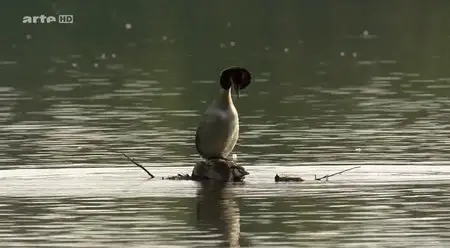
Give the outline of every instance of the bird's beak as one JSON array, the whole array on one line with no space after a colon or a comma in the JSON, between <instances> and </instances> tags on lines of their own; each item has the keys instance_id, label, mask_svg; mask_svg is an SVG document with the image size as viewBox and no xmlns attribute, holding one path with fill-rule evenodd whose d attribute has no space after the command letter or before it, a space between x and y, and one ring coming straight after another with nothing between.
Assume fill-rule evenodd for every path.
<instances>
[{"instance_id":1,"label":"bird's beak","mask_svg":"<svg viewBox=\"0 0 450 248\"><path fill-rule=\"evenodd\" d=\"M236 92L238 100L240 98L239 87L238 85L234 84L234 88Z\"/></svg>"}]
</instances>

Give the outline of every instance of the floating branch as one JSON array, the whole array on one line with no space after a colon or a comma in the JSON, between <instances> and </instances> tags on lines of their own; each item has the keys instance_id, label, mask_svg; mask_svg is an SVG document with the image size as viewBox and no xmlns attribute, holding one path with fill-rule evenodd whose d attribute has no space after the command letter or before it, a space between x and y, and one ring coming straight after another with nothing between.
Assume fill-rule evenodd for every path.
<instances>
[{"instance_id":1,"label":"floating branch","mask_svg":"<svg viewBox=\"0 0 450 248\"><path fill-rule=\"evenodd\" d=\"M164 179L169 180L193 180L191 176L188 174L179 174L175 176L162 177L163 181Z\"/></svg>"},{"instance_id":2,"label":"floating branch","mask_svg":"<svg viewBox=\"0 0 450 248\"><path fill-rule=\"evenodd\" d=\"M315 175L315 180L319 180L319 181L323 179L329 180L327 179L329 178L336 175L341 174L348 171L358 168L362 167L361 166L357 166L355 167L351 167L353 168L346 169L342 171L340 171L330 175L326 175L322 177L318 178L317 178L315 174L314 177Z\"/></svg>"},{"instance_id":3,"label":"floating branch","mask_svg":"<svg viewBox=\"0 0 450 248\"><path fill-rule=\"evenodd\" d=\"M151 178L152 180L155 176L148 171L145 167L135 161L127 155L125 153L121 153L121 154L134 164L144 170Z\"/></svg>"},{"instance_id":4,"label":"floating branch","mask_svg":"<svg viewBox=\"0 0 450 248\"><path fill-rule=\"evenodd\" d=\"M301 182L305 180L300 177L294 177L284 176L280 177L277 173L275 177L275 182Z\"/></svg>"}]
</instances>

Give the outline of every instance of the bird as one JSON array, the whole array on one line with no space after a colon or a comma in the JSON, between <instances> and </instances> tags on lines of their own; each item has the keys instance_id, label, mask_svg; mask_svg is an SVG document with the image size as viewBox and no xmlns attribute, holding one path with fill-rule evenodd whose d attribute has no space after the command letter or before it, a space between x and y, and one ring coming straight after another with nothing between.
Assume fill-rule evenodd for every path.
<instances>
[{"instance_id":1,"label":"bird","mask_svg":"<svg viewBox=\"0 0 450 248\"><path fill-rule=\"evenodd\" d=\"M206 110L201 119L196 130L195 141L196 149L202 158L209 160L218 159L229 160L228 157L233 150L237 142L239 135L239 119L238 112L233 102L231 95L232 88L234 89L239 99L239 92L247 87L251 82L251 75L249 71L242 67L231 67L222 71L220 78L220 83L221 89L219 94Z\"/></svg>"}]
</instances>

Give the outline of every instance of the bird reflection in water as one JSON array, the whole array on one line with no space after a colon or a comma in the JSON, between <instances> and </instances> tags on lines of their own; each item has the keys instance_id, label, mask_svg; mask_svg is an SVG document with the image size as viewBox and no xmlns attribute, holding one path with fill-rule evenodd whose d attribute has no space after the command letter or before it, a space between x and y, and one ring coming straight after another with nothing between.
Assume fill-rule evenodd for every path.
<instances>
[{"instance_id":1,"label":"bird reflection in water","mask_svg":"<svg viewBox=\"0 0 450 248\"><path fill-rule=\"evenodd\" d=\"M219 234L225 239L221 243L220 247L240 247L242 239L240 232L240 214L238 205L234 198L233 188L229 187L229 183L217 180L207 180L199 182L201 186L197 192L196 215L197 228L201 230L214 230L214 232Z\"/></svg>"}]
</instances>

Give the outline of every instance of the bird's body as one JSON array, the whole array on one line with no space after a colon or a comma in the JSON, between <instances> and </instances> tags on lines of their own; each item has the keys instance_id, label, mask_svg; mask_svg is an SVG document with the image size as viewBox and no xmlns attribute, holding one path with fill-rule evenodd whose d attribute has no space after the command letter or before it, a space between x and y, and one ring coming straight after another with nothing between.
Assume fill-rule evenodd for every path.
<instances>
[{"instance_id":1,"label":"bird's body","mask_svg":"<svg viewBox=\"0 0 450 248\"><path fill-rule=\"evenodd\" d=\"M235 147L239 136L239 120L238 113L233 103L231 96L231 89L226 90L222 89L218 97L208 108L204 114L197 128L195 142L198 153L205 159L210 159L227 158Z\"/></svg>"},{"instance_id":2,"label":"bird's body","mask_svg":"<svg viewBox=\"0 0 450 248\"><path fill-rule=\"evenodd\" d=\"M198 153L207 161L196 165L191 176L198 179L213 179L238 181L243 179L248 174L243 167L237 166L227 158L233 150L239 138L239 120L238 113L231 97L231 91L233 87L239 98L239 90L247 87L250 83L251 79L251 75L246 69L238 67L234 67L226 69L222 72L220 80L221 89L220 93L213 103L206 110L201 119L196 131L195 142Z\"/></svg>"}]
</instances>

